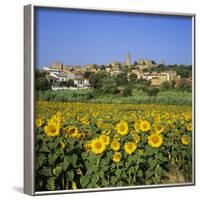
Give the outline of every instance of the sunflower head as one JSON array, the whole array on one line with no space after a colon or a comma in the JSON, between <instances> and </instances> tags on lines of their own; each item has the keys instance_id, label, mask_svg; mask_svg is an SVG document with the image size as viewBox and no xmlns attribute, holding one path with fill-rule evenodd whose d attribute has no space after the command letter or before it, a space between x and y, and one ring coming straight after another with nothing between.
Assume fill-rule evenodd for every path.
<instances>
[{"instance_id":1,"label":"sunflower head","mask_svg":"<svg viewBox=\"0 0 200 200\"><path fill-rule=\"evenodd\" d=\"M60 126L57 124L51 121L48 122L48 123L44 128L45 133L49 136L52 137L58 136L60 133Z\"/></svg>"},{"instance_id":2,"label":"sunflower head","mask_svg":"<svg viewBox=\"0 0 200 200\"><path fill-rule=\"evenodd\" d=\"M100 154L104 152L106 147L105 143L100 139L98 138L96 138L92 140L91 143L91 151L96 154Z\"/></svg>"},{"instance_id":3,"label":"sunflower head","mask_svg":"<svg viewBox=\"0 0 200 200\"><path fill-rule=\"evenodd\" d=\"M133 135L133 139L134 143L138 144L140 141L140 136L138 134L134 133Z\"/></svg>"},{"instance_id":4,"label":"sunflower head","mask_svg":"<svg viewBox=\"0 0 200 200\"><path fill-rule=\"evenodd\" d=\"M116 125L116 129L117 131L120 135L126 135L128 132L128 123L125 121L121 121Z\"/></svg>"},{"instance_id":5,"label":"sunflower head","mask_svg":"<svg viewBox=\"0 0 200 200\"><path fill-rule=\"evenodd\" d=\"M43 124L44 123L42 119L38 117L35 119L36 128L37 127L41 127Z\"/></svg>"},{"instance_id":6,"label":"sunflower head","mask_svg":"<svg viewBox=\"0 0 200 200\"><path fill-rule=\"evenodd\" d=\"M133 153L137 148L137 145L135 143L131 142L127 142L126 144L125 142L124 148L125 152L129 155Z\"/></svg>"},{"instance_id":7,"label":"sunflower head","mask_svg":"<svg viewBox=\"0 0 200 200\"><path fill-rule=\"evenodd\" d=\"M108 145L110 142L110 137L107 135L103 135L105 134L102 135L98 138L103 141L102 142L106 145Z\"/></svg>"},{"instance_id":8,"label":"sunflower head","mask_svg":"<svg viewBox=\"0 0 200 200\"><path fill-rule=\"evenodd\" d=\"M161 135L157 134L150 134L152 135L148 136L148 144L152 147L157 148L161 146L163 142L163 139Z\"/></svg>"},{"instance_id":9,"label":"sunflower head","mask_svg":"<svg viewBox=\"0 0 200 200\"><path fill-rule=\"evenodd\" d=\"M148 132L146 131L150 130L150 124L147 120L143 120L140 124L140 130L144 132Z\"/></svg>"},{"instance_id":10,"label":"sunflower head","mask_svg":"<svg viewBox=\"0 0 200 200\"><path fill-rule=\"evenodd\" d=\"M55 114L50 120L50 121L59 125L60 125L62 120L61 113L59 112Z\"/></svg>"},{"instance_id":11,"label":"sunflower head","mask_svg":"<svg viewBox=\"0 0 200 200\"><path fill-rule=\"evenodd\" d=\"M120 143L116 140L115 139L113 140L112 141L110 145L112 150L117 151L120 149Z\"/></svg>"},{"instance_id":12,"label":"sunflower head","mask_svg":"<svg viewBox=\"0 0 200 200\"><path fill-rule=\"evenodd\" d=\"M164 130L164 127L160 124L156 124L155 127L155 131L157 134L161 134Z\"/></svg>"},{"instance_id":13,"label":"sunflower head","mask_svg":"<svg viewBox=\"0 0 200 200\"><path fill-rule=\"evenodd\" d=\"M188 123L190 124L186 124L188 125L186 127L187 131L192 131L192 123Z\"/></svg>"},{"instance_id":14,"label":"sunflower head","mask_svg":"<svg viewBox=\"0 0 200 200\"><path fill-rule=\"evenodd\" d=\"M83 125L89 125L90 123L87 117L84 117L80 119L80 121L82 124Z\"/></svg>"},{"instance_id":15,"label":"sunflower head","mask_svg":"<svg viewBox=\"0 0 200 200\"><path fill-rule=\"evenodd\" d=\"M137 120L136 122L135 120L134 127L136 132L139 132L140 130L140 128L141 120Z\"/></svg>"},{"instance_id":16,"label":"sunflower head","mask_svg":"<svg viewBox=\"0 0 200 200\"><path fill-rule=\"evenodd\" d=\"M87 152L91 150L91 144L89 143L87 143L83 145L85 151L87 151Z\"/></svg>"},{"instance_id":17,"label":"sunflower head","mask_svg":"<svg viewBox=\"0 0 200 200\"><path fill-rule=\"evenodd\" d=\"M190 136L186 135L183 135L181 139L182 144L187 145L189 144L191 140Z\"/></svg>"},{"instance_id":18,"label":"sunflower head","mask_svg":"<svg viewBox=\"0 0 200 200\"><path fill-rule=\"evenodd\" d=\"M80 136L80 134L77 127L73 126L70 126L64 129L65 131L65 135L66 137L79 138Z\"/></svg>"},{"instance_id":19,"label":"sunflower head","mask_svg":"<svg viewBox=\"0 0 200 200\"><path fill-rule=\"evenodd\" d=\"M115 163L119 163L121 159L121 153L119 152L115 152L113 156L112 155L112 159Z\"/></svg>"}]
</instances>

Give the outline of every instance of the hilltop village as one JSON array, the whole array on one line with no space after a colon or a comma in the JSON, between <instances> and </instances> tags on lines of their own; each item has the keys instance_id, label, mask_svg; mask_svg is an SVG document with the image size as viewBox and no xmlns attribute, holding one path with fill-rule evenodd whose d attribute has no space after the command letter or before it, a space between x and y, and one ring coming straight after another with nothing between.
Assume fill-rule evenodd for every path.
<instances>
[{"instance_id":1,"label":"hilltop village","mask_svg":"<svg viewBox=\"0 0 200 200\"><path fill-rule=\"evenodd\" d=\"M177 75L177 71L172 68L167 69L164 62L158 64L152 60L139 59L133 63L131 61L131 54L127 53L124 64L117 61L112 62L108 64L104 65L89 64L84 66L77 66L65 65L59 62L56 62L49 66L42 67L44 68L40 71L44 72L49 83L51 83L53 90L62 89L78 89L76 88L86 89L92 87L89 79L89 75L92 74L104 73L111 77L115 77L121 74L125 74L128 81L133 80L144 80L148 81L150 86L159 86L166 82L174 82L176 85L184 79L179 75ZM187 81L192 82L191 77L187 77ZM68 85L62 84L68 82ZM162 71L162 69L163 68L166 70Z\"/></svg>"}]
</instances>

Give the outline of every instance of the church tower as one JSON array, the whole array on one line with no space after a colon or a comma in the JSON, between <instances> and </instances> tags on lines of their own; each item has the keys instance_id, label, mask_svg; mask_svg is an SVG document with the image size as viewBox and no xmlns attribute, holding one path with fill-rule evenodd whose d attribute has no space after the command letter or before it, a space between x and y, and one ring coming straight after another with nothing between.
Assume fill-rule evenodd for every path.
<instances>
[{"instance_id":1,"label":"church tower","mask_svg":"<svg viewBox=\"0 0 200 200\"><path fill-rule=\"evenodd\" d=\"M127 66L131 65L131 54L128 52L126 56L126 60L125 63Z\"/></svg>"}]
</instances>

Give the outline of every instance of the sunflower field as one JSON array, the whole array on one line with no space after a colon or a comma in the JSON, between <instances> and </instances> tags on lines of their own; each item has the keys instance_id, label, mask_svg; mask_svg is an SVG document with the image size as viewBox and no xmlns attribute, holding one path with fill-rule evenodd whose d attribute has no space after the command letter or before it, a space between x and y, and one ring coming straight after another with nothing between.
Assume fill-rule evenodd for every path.
<instances>
[{"instance_id":1,"label":"sunflower field","mask_svg":"<svg viewBox=\"0 0 200 200\"><path fill-rule=\"evenodd\" d=\"M35 122L35 156L36 191L43 191L64 190L129 186L192 182L192 110L191 106L153 105L114 104L70 103L37 101L35 113L36 117Z\"/></svg>"}]
</instances>

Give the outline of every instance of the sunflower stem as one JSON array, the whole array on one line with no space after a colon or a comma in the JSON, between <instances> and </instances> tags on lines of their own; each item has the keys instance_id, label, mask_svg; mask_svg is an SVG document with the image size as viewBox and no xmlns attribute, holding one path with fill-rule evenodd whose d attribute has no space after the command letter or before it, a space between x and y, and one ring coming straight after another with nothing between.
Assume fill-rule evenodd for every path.
<instances>
[{"instance_id":1,"label":"sunflower stem","mask_svg":"<svg viewBox=\"0 0 200 200\"><path fill-rule=\"evenodd\" d=\"M97 166L96 171L96 180L97 178L96 183L96 185L99 179L98 172L97 174L99 165L100 160L100 156L97 157L96 166Z\"/></svg>"}]
</instances>

